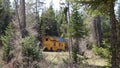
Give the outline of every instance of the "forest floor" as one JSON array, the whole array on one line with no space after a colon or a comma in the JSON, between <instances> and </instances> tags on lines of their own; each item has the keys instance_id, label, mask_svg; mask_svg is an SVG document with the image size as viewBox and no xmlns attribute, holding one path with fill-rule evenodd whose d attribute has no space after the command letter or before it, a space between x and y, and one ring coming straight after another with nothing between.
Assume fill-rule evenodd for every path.
<instances>
[{"instance_id":1,"label":"forest floor","mask_svg":"<svg viewBox=\"0 0 120 68\"><path fill-rule=\"evenodd\" d=\"M69 57L69 52L43 52L43 55L46 61L47 62L42 64L43 66L41 67L46 68L69 68L69 64L67 63L69 60L68 61ZM98 56L93 54L92 51L87 51L87 54L86 54L88 58L86 61L85 59L86 63L84 64L80 64L80 62L78 66L77 64L77 67L74 67L74 64L73 67L74 68L106 68L107 64L107 60L102 58ZM46 66L48 67L45 67Z\"/></svg>"},{"instance_id":2,"label":"forest floor","mask_svg":"<svg viewBox=\"0 0 120 68\"><path fill-rule=\"evenodd\" d=\"M41 60L40 67L43 68L70 68L71 63L69 63L69 52L43 52L43 60ZM91 51L87 50L89 51L86 51L85 56L86 56L89 58L85 60L87 63L81 64L82 63L76 64L72 64L72 68L108 68L106 67L107 65L107 59L104 59L96 55L90 50ZM0 56L0 61L2 61L1 57ZM1 55L1 50L0 53Z\"/></svg>"}]
</instances>

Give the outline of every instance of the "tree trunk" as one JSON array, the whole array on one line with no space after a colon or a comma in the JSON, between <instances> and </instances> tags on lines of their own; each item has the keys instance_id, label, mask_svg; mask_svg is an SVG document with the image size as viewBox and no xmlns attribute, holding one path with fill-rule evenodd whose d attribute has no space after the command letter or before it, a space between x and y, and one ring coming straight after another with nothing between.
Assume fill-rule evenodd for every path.
<instances>
[{"instance_id":1,"label":"tree trunk","mask_svg":"<svg viewBox=\"0 0 120 68\"><path fill-rule=\"evenodd\" d=\"M28 33L26 29L26 19L25 6L25 0L20 0L20 24L19 24L21 32L22 38L26 38L24 37L27 36Z\"/></svg>"},{"instance_id":2,"label":"tree trunk","mask_svg":"<svg viewBox=\"0 0 120 68\"><path fill-rule=\"evenodd\" d=\"M96 17L96 21L97 25L96 23L97 29L97 35L98 39L97 37L98 42L97 42L99 47L100 45L101 47L102 39L102 33L101 24L101 20L100 16L98 16Z\"/></svg>"},{"instance_id":3,"label":"tree trunk","mask_svg":"<svg viewBox=\"0 0 120 68\"><path fill-rule=\"evenodd\" d=\"M117 62L117 65L119 65L119 68L120 68L120 45L119 47L120 43L120 22L117 23L118 30L117 33L118 31L117 42L117 50L116 48L117 60L116 58Z\"/></svg>"},{"instance_id":4,"label":"tree trunk","mask_svg":"<svg viewBox=\"0 0 120 68\"><path fill-rule=\"evenodd\" d=\"M116 44L117 42L117 37L116 24L116 20L114 10L114 2L111 2L110 5L110 21L111 27L110 25L111 33L111 41L110 39L111 45L111 50L112 48L111 56L112 54L111 63L112 64L111 68L119 68L119 64L118 63L120 60L118 59L117 58L118 52L117 54L117 49L118 45Z\"/></svg>"},{"instance_id":5,"label":"tree trunk","mask_svg":"<svg viewBox=\"0 0 120 68\"><path fill-rule=\"evenodd\" d=\"M93 36L95 40L95 44L97 47L101 47L100 46L102 42L102 35L101 24L101 20L100 16L96 16L95 18L94 16L93 25L93 29L94 31Z\"/></svg>"},{"instance_id":6,"label":"tree trunk","mask_svg":"<svg viewBox=\"0 0 120 68\"><path fill-rule=\"evenodd\" d=\"M119 47L120 43L120 6L119 4L118 10L119 14L118 12L119 16L119 18L117 22L117 48L116 53L117 51L116 55L117 53L117 62L118 60L117 65L119 65L119 68L120 68L120 45Z\"/></svg>"},{"instance_id":7,"label":"tree trunk","mask_svg":"<svg viewBox=\"0 0 120 68\"><path fill-rule=\"evenodd\" d=\"M77 59L78 59L77 55L79 52L79 38L72 38L75 40L72 46L72 52L74 53L74 57L73 58L75 63L79 62L78 61Z\"/></svg>"},{"instance_id":8,"label":"tree trunk","mask_svg":"<svg viewBox=\"0 0 120 68\"><path fill-rule=\"evenodd\" d=\"M20 27L20 18L18 10L19 6L18 8L18 0L14 0L15 4L15 13Z\"/></svg>"}]
</instances>

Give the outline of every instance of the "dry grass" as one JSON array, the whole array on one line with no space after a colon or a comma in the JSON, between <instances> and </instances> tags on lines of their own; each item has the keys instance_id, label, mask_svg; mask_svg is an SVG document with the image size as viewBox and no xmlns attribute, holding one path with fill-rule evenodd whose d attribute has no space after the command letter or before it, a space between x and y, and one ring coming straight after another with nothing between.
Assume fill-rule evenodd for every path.
<instances>
[{"instance_id":1,"label":"dry grass","mask_svg":"<svg viewBox=\"0 0 120 68\"><path fill-rule=\"evenodd\" d=\"M68 52L43 52L43 54L46 60L51 62L59 64L59 63L63 63L63 59L66 59L67 60L69 56Z\"/></svg>"},{"instance_id":2,"label":"dry grass","mask_svg":"<svg viewBox=\"0 0 120 68\"><path fill-rule=\"evenodd\" d=\"M67 52L43 52L43 58L39 64L41 68L67 68L70 66L64 62L63 59L67 61L68 61L69 57L69 53ZM85 66L84 68L103 68L103 66L107 65L106 59L102 59L102 58L95 56L97 57L93 57L93 55L91 58L87 59L88 64L87 67ZM0 55L1 57L2 52L0 48ZM82 68L84 67L80 67L80 66L79 64L77 68ZM2 62L2 58L0 57L0 62ZM8 65L10 65L9 63Z\"/></svg>"},{"instance_id":3,"label":"dry grass","mask_svg":"<svg viewBox=\"0 0 120 68\"><path fill-rule=\"evenodd\" d=\"M43 66L40 67L45 68L68 68L69 66L69 65L63 62L63 60L64 58L67 62L69 58L69 53L67 52L43 52L43 55L45 59L46 60L41 63ZM107 65L106 59L103 59L97 56L93 56L95 57L92 57L86 60L88 63L87 65L80 65L82 64L78 65L77 66L78 67L77 68L83 68L83 67L86 68L102 68ZM74 65L73 63L73 67L74 68L76 68L76 67L74 67L75 66L77 65L75 63Z\"/></svg>"}]
</instances>

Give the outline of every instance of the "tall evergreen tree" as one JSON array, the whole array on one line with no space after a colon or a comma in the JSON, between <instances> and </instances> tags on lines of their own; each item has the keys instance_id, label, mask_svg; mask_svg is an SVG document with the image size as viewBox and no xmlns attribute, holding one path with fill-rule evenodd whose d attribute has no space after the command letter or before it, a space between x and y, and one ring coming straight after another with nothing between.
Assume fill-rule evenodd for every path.
<instances>
[{"instance_id":1,"label":"tall evergreen tree","mask_svg":"<svg viewBox=\"0 0 120 68\"><path fill-rule=\"evenodd\" d=\"M0 0L0 37L1 35L5 34L5 31L7 27L10 22L10 19L11 19L11 14L10 14L10 7L8 3L7 5L4 5L4 3L3 0ZM0 40L0 45L2 45L1 40ZM6 6L7 6L7 7ZM5 7L6 7L6 8Z\"/></svg>"},{"instance_id":2,"label":"tall evergreen tree","mask_svg":"<svg viewBox=\"0 0 120 68\"><path fill-rule=\"evenodd\" d=\"M71 37L75 39L76 41L74 45L73 46L73 50L72 48L73 52L73 58L76 63L77 61L77 55L79 51L79 38L85 38L86 34L87 36L87 31L88 31L85 24L83 20L83 16L81 12L80 14L78 10L79 10L78 6L79 7L77 3L74 3L72 6L73 10L71 15L70 26L70 33Z\"/></svg>"},{"instance_id":3,"label":"tall evergreen tree","mask_svg":"<svg viewBox=\"0 0 120 68\"><path fill-rule=\"evenodd\" d=\"M66 21L66 11L65 10L66 6L65 8L61 7L61 9L58 13L56 17L58 26L58 32L59 36L64 37L64 38L67 37L67 29L68 23Z\"/></svg>"},{"instance_id":4,"label":"tall evergreen tree","mask_svg":"<svg viewBox=\"0 0 120 68\"><path fill-rule=\"evenodd\" d=\"M47 12L46 10L43 14L42 12L41 21L39 25L42 27L40 27L41 29L39 30L43 30L40 32L45 31L43 33L47 35L54 36L58 36L57 25L57 23L54 11L52 7L51 5L47 10Z\"/></svg>"},{"instance_id":5,"label":"tall evergreen tree","mask_svg":"<svg viewBox=\"0 0 120 68\"><path fill-rule=\"evenodd\" d=\"M10 62L13 57L13 53L10 51L13 51L13 45L12 40L13 42L13 38L12 35L13 37L13 32L14 32L13 28L11 24L9 24L6 29L5 32L5 34L0 37L0 40L2 40L3 47L2 48L3 53L2 57L3 61L7 62L8 64L9 60Z\"/></svg>"},{"instance_id":6,"label":"tall evergreen tree","mask_svg":"<svg viewBox=\"0 0 120 68\"><path fill-rule=\"evenodd\" d=\"M8 25L10 21L10 9L9 11L10 6L7 8L4 7L6 6L2 4L4 4L2 0L0 0L0 34L3 34L4 32L4 31Z\"/></svg>"},{"instance_id":7,"label":"tall evergreen tree","mask_svg":"<svg viewBox=\"0 0 120 68\"><path fill-rule=\"evenodd\" d=\"M117 44L117 42L118 40L116 39L120 37L117 37L117 33L118 31L116 25L118 24L116 19L114 9L116 0L75 0L75 1L80 3L88 8L88 7L94 10L98 10L102 13L107 13L105 14L109 13L110 21L110 28L111 26L110 31L110 35L111 37L110 42L112 51L111 52L111 57L112 55L111 62L112 65L110 66L113 68L119 68L120 66L119 67L120 63L120 58L116 57L118 56L120 47L119 46L120 44Z\"/></svg>"},{"instance_id":8,"label":"tall evergreen tree","mask_svg":"<svg viewBox=\"0 0 120 68\"><path fill-rule=\"evenodd\" d=\"M81 12L80 14L76 5L73 5L73 9L71 17L70 28L71 36L77 38L79 37L80 38L86 37L84 36L87 35L85 23L83 21L83 16Z\"/></svg>"}]
</instances>

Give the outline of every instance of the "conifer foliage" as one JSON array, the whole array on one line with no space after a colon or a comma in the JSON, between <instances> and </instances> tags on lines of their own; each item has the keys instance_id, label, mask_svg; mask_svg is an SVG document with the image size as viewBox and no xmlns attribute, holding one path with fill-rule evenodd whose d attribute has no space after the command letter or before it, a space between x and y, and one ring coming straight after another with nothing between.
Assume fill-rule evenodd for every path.
<instances>
[{"instance_id":1,"label":"conifer foliage","mask_svg":"<svg viewBox=\"0 0 120 68\"><path fill-rule=\"evenodd\" d=\"M39 23L40 31L41 29L40 33L43 34L49 35L52 36L58 36L57 23L54 11L52 6L50 6L49 9L47 9L43 14L42 12L41 18L41 22Z\"/></svg>"},{"instance_id":2,"label":"conifer foliage","mask_svg":"<svg viewBox=\"0 0 120 68\"><path fill-rule=\"evenodd\" d=\"M34 67L38 66L37 67L39 66L38 63L42 57L42 53L39 47L39 43L35 42L35 40L34 36L31 35L23 39L21 43L22 49L22 55L24 64L23 65L25 68Z\"/></svg>"},{"instance_id":3,"label":"conifer foliage","mask_svg":"<svg viewBox=\"0 0 120 68\"><path fill-rule=\"evenodd\" d=\"M0 39L2 40L3 48L2 46L3 53L3 57L2 55L3 61L4 61L8 63L13 57L13 52L12 54L13 49L12 40L13 30L11 25L10 25L6 28L5 35L1 36L1 38Z\"/></svg>"},{"instance_id":4,"label":"conifer foliage","mask_svg":"<svg viewBox=\"0 0 120 68\"><path fill-rule=\"evenodd\" d=\"M72 6L73 9L71 17L70 28L70 34L72 38L76 39L76 41L72 48L72 56L74 61L77 62L77 57L78 59L77 55L79 52L79 39L77 38L85 38L86 34L87 36L88 30L86 27L86 25L83 20L84 20L83 17L82 13L79 13L78 9L79 11L78 7L79 7L77 3L74 3Z\"/></svg>"},{"instance_id":5,"label":"conifer foliage","mask_svg":"<svg viewBox=\"0 0 120 68\"><path fill-rule=\"evenodd\" d=\"M5 29L6 29L10 21L11 17L11 16L9 8L4 8L6 7L2 5L2 0L0 0L0 35L5 33Z\"/></svg>"},{"instance_id":6,"label":"conifer foliage","mask_svg":"<svg viewBox=\"0 0 120 68\"><path fill-rule=\"evenodd\" d=\"M86 36L88 31L88 28L87 30L86 25L83 20L83 17L82 12L81 14L78 10L80 9L78 9L78 5L77 4L72 6L73 10L72 12L70 26L70 30L71 36L77 38L77 37L82 38Z\"/></svg>"}]
</instances>

